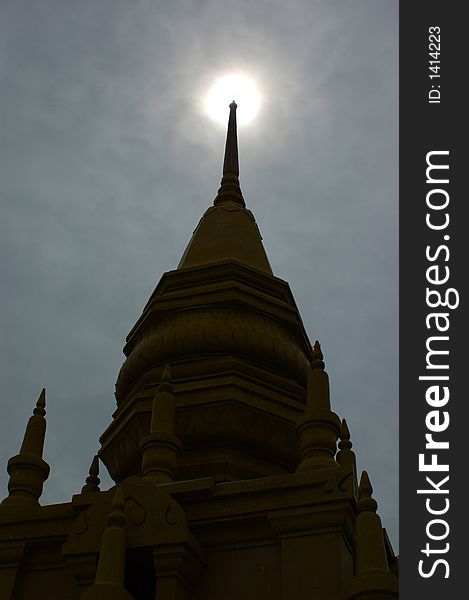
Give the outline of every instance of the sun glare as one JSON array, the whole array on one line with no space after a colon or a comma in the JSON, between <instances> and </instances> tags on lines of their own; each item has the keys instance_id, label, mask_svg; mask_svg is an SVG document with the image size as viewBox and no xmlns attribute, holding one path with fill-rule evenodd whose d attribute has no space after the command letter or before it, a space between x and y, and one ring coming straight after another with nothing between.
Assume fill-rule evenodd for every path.
<instances>
[{"instance_id":1,"label":"sun glare","mask_svg":"<svg viewBox=\"0 0 469 600\"><path fill-rule=\"evenodd\" d=\"M214 120L223 124L227 123L229 105L234 99L238 107L237 110L237 122L241 125L251 122L256 116L260 106L261 100L260 94L256 84L251 78L243 75L234 74L222 77L217 80L210 89L206 97L205 106L207 114Z\"/></svg>"}]
</instances>

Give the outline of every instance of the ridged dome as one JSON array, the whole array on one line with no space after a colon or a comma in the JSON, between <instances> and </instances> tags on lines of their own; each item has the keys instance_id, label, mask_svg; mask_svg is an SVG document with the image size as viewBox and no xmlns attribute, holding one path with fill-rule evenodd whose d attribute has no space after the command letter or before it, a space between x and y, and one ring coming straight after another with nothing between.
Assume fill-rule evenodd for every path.
<instances>
[{"instance_id":1,"label":"ridged dome","mask_svg":"<svg viewBox=\"0 0 469 600\"><path fill-rule=\"evenodd\" d=\"M116 385L116 396L118 405L124 402L142 375L155 366L195 359L200 356L236 356L260 365L265 369L285 376L305 386L310 350L294 305L287 284L276 278L257 273L243 265L229 262L216 264L196 272L205 279L192 286L186 275L193 275L194 270L167 272L154 294L141 319L129 336L124 352L128 356L120 371Z\"/></svg>"}]
</instances>

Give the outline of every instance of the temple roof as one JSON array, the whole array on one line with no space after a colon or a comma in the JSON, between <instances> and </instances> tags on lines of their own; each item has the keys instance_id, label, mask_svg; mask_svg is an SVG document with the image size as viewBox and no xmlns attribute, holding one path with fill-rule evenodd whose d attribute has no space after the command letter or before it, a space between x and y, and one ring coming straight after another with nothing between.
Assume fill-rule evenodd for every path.
<instances>
[{"instance_id":1,"label":"temple roof","mask_svg":"<svg viewBox=\"0 0 469 600\"><path fill-rule=\"evenodd\" d=\"M233 101L230 105L230 109L223 167L223 176L219 190L212 207L207 210L200 221L178 265L178 269L209 264L222 261L233 260L272 275L272 270L262 243L262 238L252 212L246 208L244 200L239 183L239 168L236 117L237 104Z\"/></svg>"}]
</instances>

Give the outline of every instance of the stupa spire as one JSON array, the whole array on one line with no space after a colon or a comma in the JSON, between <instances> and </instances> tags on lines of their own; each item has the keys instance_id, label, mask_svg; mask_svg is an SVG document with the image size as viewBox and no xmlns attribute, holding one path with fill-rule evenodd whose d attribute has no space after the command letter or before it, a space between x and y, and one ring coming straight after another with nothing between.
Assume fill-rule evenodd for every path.
<instances>
[{"instance_id":1,"label":"stupa spire","mask_svg":"<svg viewBox=\"0 0 469 600\"><path fill-rule=\"evenodd\" d=\"M181 450L181 443L175 434L175 400L173 392L171 373L169 364L166 364L158 389L153 399L150 433L144 437L141 443L142 457L142 472L144 478L155 483L164 483L173 481L177 466L178 457Z\"/></svg>"},{"instance_id":2,"label":"stupa spire","mask_svg":"<svg viewBox=\"0 0 469 600\"><path fill-rule=\"evenodd\" d=\"M99 485L100 481L99 474L99 459L97 454L93 458L89 471L89 475L86 479L85 484L82 488L82 493L91 492L99 492L100 490Z\"/></svg>"},{"instance_id":3,"label":"stupa spire","mask_svg":"<svg viewBox=\"0 0 469 600\"><path fill-rule=\"evenodd\" d=\"M352 449L353 444L350 440L350 433L346 419L344 418L341 424L340 436L340 440L338 445L339 449L336 456L336 460L341 466L352 465L352 466L356 475L356 459L354 451Z\"/></svg>"},{"instance_id":4,"label":"stupa spire","mask_svg":"<svg viewBox=\"0 0 469 600\"><path fill-rule=\"evenodd\" d=\"M363 471L359 487L359 500L357 505L356 530L356 572L349 584L346 593L346 600L391 600L398 597L398 584L396 576L389 569L387 559L382 526L380 518L377 513L377 503L372 496L373 490L367 472Z\"/></svg>"},{"instance_id":5,"label":"stupa spire","mask_svg":"<svg viewBox=\"0 0 469 600\"><path fill-rule=\"evenodd\" d=\"M238 147L236 125L236 104L233 100L230 106L230 112L227 133L221 185L212 206L207 209L194 232L177 268L180 269L228 261L240 263L248 267L252 267L272 276L272 271L262 243L262 239L253 214L246 207L240 187L239 180Z\"/></svg>"},{"instance_id":6,"label":"stupa spire","mask_svg":"<svg viewBox=\"0 0 469 600\"><path fill-rule=\"evenodd\" d=\"M45 389L43 388L40 394L35 407L33 413L28 422L20 451L20 453L32 453L42 457L44 444L46 427L45 414Z\"/></svg>"},{"instance_id":7,"label":"stupa spire","mask_svg":"<svg viewBox=\"0 0 469 600\"><path fill-rule=\"evenodd\" d=\"M329 384L328 374L325 370L324 357L318 340L314 344L307 382L307 389L306 408L304 413L297 422L297 426L303 458L297 468L298 471L320 468L337 466L334 456L336 451L336 441L340 431L340 422L336 414L331 411Z\"/></svg>"},{"instance_id":8,"label":"stupa spire","mask_svg":"<svg viewBox=\"0 0 469 600\"><path fill-rule=\"evenodd\" d=\"M8 486L9 496L3 501L2 505L37 505L42 492L43 486L50 472L50 466L42 459L46 431L45 408L45 389L42 389L31 417L28 422L19 454L9 459L7 469L10 476Z\"/></svg>"},{"instance_id":9,"label":"stupa spire","mask_svg":"<svg viewBox=\"0 0 469 600\"><path fill-rule=\"evenodd\" d=\"M223 175L230 174L234 174L239 177L239 162L238 155L237 132L236 112L237 106L234 99L229 106L230 110L227 133L223 170Z\"/></svg>"},{"instance_id":10,"label":"stupa spire","mask_svg":"<svg viewBox=\"0 0 469 600\"><path fill-rule=\"evenodd\" d=\"M223 167L223 175L218 193L214 203L216 205L231 201L245 207L245 203L242 194L239 183L239 166L238 151L236 113L237 105L234 99L229 106L230 110L228 124Z\"/></svg>"},{"instance_id":11,"label":"stupa spire","mask_svg":"<svg viewBox=\"0 0 469 600\"><path fill-rule=\"evenodd\" d=\"M123 600L133 600L133 596L125 589L125 566L126 538L125 531L126 519L123 493L121 488L117 487L112 503L112 508L107 519L107 527L103 533L99 558L94 584L88 588L83 596L83 600L100 600L104 599Z\"/></svg>"}]
</instances>

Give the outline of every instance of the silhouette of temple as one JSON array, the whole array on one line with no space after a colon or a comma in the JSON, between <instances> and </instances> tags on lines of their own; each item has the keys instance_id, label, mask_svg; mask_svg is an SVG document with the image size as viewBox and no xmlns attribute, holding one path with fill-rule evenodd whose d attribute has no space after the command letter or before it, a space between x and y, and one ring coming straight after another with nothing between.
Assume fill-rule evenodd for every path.
<instances>
[{"instance_id":1,"label":"silhouette of temple","mask_svg":"<svg viewBox=\"0 0 469 600\"><path fill-rule=\"evenodd\" d=\"M44 389L27 425L20 451L8 461L9 494L0 505L0 597L4 600L63 599L206 600L385 600L398 597L397 575L398 563L377 512L369 479L365 471L358 485L355 458L347 425L331 410L328 379L319 342L311 346L288 284L273 275L254 216L246 206L239 184L235 102L231 103L223 171L219 193L198 224L177 268L163 275L125 342L125 360L116 382L116 408L81 491L64 504L41 506L39 500L50 469L42 457L46 426ZM98 464L102 461L116 484L110 490L100 490Z\"/></svg>"}]
</instances>

